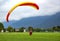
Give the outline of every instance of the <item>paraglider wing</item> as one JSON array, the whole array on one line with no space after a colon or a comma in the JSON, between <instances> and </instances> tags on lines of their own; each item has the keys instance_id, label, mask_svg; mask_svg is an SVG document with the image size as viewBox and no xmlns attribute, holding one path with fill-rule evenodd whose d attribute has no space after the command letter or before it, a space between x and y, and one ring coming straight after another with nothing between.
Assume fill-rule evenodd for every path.
<instances>
[{"instance_id":1,"label":"paraglider wing","mask_svg":"<svg viewBox=\"0 0 60 41\"><path fill-rule=\"evenodd\" d=\"M22 2L24 3L19 3L12 7L9 11L6 17L6 21L9 22L8 18L9 18L10 15L16 7L21 6L30 6L38 10L39 10L39 6L35 3L29 2Z\"/></svg>"}]
</instances>

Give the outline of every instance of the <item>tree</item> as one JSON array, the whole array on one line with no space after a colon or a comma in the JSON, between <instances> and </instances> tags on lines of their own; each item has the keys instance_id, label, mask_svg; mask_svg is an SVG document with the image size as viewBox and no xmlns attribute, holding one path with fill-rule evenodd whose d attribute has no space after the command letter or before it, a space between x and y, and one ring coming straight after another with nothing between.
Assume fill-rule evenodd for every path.
<instances>
[{"instance_id":1,"label":"tree","mask_svg":"<svg viewBox=\"0 0 60 41\"><path fill-rule=\"evenodd\" d=\"M1 22L0 25L0 33L2 29L3 31L4 27L4 26Z\"/></svg>"},{"instance_id":2,"label":"tree","mask_svg":"<svg viewBox=\"0 0 60 41\"><path fill-rule=\"evenodd\" d=\"M54 30L52 31L56 31L57 28L55 27L51 28Z\"/></svg>"},{"instance_id":3,"label":"tree","mask_svg":"<svg viewBox=\"0 0 60 41\"><path fill-rule=\"evenodd\" d=\"M43 32L48 31L44 28L41 28L40 31Z\"/></svg>"},{"instance_id":4,"label":"tree","mask_svg":"<svg viewBox=\"0 0 60 41\"><path fill-rule=\"evenodd\" d=\"M24 32L24 29L26 28L23 27L19 28L19 30L20 32Z\"/></svg>"},{"instance_id":5,"label":"tree","mask_svg":"<svg viewBox=\"0 0 60 41\"><path fill-rule=\"evenodd\" d=\"M47 29L48 32L52 32L55 31L51 28L47 28Z\"/></svg>"},{"instance_id":6,"label":"tree","mask_svg":"<svg viewBox=\"0 0 60 41\"><path fill-rule=\"evenodd\" d=\"M57 31L60 31L60 26L57 26Z\"/></svg>"},{"instance_id":7,"label":"tree","mask_svg":"<svg viewBox=\"0 0 60 41\"><path fill-rule=\"evenodd\" d=\"M37 32L40 32L42 30L39 28L35 28L36 33Z\"/></svg>"},{"instance_id":8,"label":"tree","mask_svg":"<svg viewBox=\"0 0 60 41\"><path fill-rule=\"evenodd\" d=\"M9 26L8 25L7 31L12 32L14 31L13 27Z\"/></svg>"},{"instance_id":9,"label":"tree","mask_svg":"<svg viewBox=\"0 0 60 41\"><path fill-rule=\"evenodd\" d=\"M31 28L32 32L33 31L33 27L29 26L28 29L29 32Z\"/></svg>"},{"instance_id":10,"label":"tree","mask_svg":"<svg viewBox=\"0 0 60 41\"><path fill-rule=\"evenodd\" d=\"M56 26L52 28L54 29L52 30L56 31L60 31L60 26Z\"/></svg>"}]
</instances>

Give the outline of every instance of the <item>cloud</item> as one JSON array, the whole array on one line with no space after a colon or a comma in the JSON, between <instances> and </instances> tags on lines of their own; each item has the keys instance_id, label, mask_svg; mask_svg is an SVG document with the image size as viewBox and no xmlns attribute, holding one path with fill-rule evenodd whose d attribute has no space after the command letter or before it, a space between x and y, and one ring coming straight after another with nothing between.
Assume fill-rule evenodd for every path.
<instances>
[{"instance_id":1,"label":"cloud","mask_svg":"<svg viewBox=\"0 0 60 41\"><path fill-rule=\"evenodd\" d=\"M39 16L52 15L59 11L60 11L60 0L38 0L40 1L34 0L13 0L7 1L3 0L1 1L0 2L0 7L1 5L0 10L0 22L7 21L5 19L7 14L11 7L12 7L16 4L20 2L28 1L33 2L34 2L39 5L40 9L39 11L38 9L38 11L33 8L27 6L23 7L17 7L12 13L9 18L9 20L18 20L24 18L30 17ZM3 5L3 3L4 3L4 4Z\"/></svg>"}]
</instances>

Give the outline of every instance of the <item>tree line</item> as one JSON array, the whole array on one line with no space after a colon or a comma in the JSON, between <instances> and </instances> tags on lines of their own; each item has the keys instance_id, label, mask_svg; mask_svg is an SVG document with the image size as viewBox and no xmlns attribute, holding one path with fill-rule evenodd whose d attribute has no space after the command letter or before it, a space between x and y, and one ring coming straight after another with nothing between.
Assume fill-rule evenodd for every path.
<instances>
[{"instance_id":1,"label":"tree line","mask_svg":"<svg viewBox=\"0 0 60 41\"><path fill-rule=\"evenodd\" d=\"M13 28L12 26L8 26L8 28L4 28L4 27L3 23L0 23L0 33L3 29L4 32L8 32L6 31L11 32L24 32L24 28L25 29L27 33L31 28L33 32L60 32L60 26L56 26L49 28L34 28L31 26L30 26L27 28L23 27L17 28Z\"/></svg>"}]
</instances>

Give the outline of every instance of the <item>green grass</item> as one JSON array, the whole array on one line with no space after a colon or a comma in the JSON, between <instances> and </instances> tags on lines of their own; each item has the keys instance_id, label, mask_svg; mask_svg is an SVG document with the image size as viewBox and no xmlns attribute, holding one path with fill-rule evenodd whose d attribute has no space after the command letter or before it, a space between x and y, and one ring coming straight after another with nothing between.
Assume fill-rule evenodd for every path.
<instances>
[{"instance_id":1,"label":"green grass","mask_svg":"<svg viewBox=\"0 0 60 41\"><path fill-rule=\"evenodd\" d=\"M14 32L16 33L0 33L0 41L60 41L60 33L56 32L38 32L40 33L34 32L32 36L29 36L29 33L18 33Z\"/></svg>"}]
</instances>

